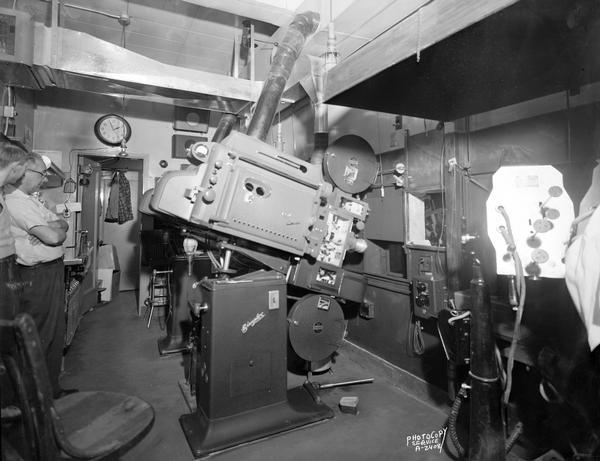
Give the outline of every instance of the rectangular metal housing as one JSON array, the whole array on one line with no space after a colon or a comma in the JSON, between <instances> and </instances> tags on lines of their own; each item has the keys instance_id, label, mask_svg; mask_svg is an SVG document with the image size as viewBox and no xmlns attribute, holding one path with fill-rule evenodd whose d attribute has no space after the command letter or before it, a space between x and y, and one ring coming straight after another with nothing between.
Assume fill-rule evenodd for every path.
<instances>
[{"instance_id":1,"label":"rectangular metal housing","mask_svg":"<svg viewBox=\"0 0 600 461\"><path fill-rule=\"evenodd\" d=\"M274 273L258 272L227 280L213 279L202 281L202 295L209 308L203 315L200 336L201 349L199 359L196 391L198 407L210 419L221 418L287 400L287 366L286 349L287 327L286 284L284 276Z\"/></svg>"}]
</instances>

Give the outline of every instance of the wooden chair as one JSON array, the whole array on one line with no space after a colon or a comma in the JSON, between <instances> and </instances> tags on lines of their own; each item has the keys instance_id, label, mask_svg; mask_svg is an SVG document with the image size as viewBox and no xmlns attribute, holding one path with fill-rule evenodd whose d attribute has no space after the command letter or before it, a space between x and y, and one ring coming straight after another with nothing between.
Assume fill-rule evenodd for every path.
<instances>
[{"instance_id":1,"label":"wooden chair","mask_svg":"<svg viewBox=\"0 0 600 461\"><path fill-rule=\"evenodd\" d=\"M19 314L14 321L0 320L0 351L3 362L17 395L18 406L21 410L21 419L27 453L24 458L39 461L54 461L58 459L98 459L121 453L135 444L149 431L154 419L154 410L148 403L136 397L110 392L78 392L53 400L51 387L38 333L32 318L27 314Z\"/></svg>"}]
</instances>

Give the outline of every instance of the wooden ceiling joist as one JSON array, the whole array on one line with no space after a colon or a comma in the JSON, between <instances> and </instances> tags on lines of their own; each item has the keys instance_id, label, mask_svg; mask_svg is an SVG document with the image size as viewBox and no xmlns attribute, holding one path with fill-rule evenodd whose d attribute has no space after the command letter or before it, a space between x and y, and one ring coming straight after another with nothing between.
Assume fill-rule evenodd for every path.
<instances>
[{"instance_id":1,"label":"wooden ceiling joist","mask_svg":"<svg viewBox=\"0 0 600 461\"><path fill-rule=\"evenodd\" d=\"M324 99L328 100L375 75L393 65L417 54L428 47L477 22L517 2L519 0L433 0L367 44L345 59L329 72Z\"/></svg>"}]
</instances>

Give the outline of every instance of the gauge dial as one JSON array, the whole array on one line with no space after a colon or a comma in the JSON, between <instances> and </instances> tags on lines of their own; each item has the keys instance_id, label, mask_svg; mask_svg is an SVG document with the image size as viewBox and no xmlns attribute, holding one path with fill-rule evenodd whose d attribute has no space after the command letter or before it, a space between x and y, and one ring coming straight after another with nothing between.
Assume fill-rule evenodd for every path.
<instances>
[{"instance_id":1,"label":"gauge dial","mask_svg":"<svg viewBox=\"0 0 600 461\"><path fill-rule=\"evenodd\" d=\"M544 233L549 231L553 229L554 226L552 222L546 219L538 219L533 223L533 227L536 233Z\"/></svg>"},{"instance_id":2,"label":"gauge dial","mask_svg":"<svg viewBox=\"0 0 600 461\"><path fill-rule=\"evenodd\" d=\"M103 143L112 146L117 146L121 145L123 141L127 142L131 135L131 128L128 122L121 116L114 114L109 114L101 117L96 121L94 128L95 136Z\"/></svg>"},{"instance_id":3,"label":"gauge dial","mask_svg":"<svg viewBox=\"0 0 600 461\"><path fill-rule=\"evenodd\" d=\"M534 262L538 264L542 264L548 261L549 260L549 256L548 252L540 248L533 250L531 254L531 257Z\"/></svg>"}]
</instances>

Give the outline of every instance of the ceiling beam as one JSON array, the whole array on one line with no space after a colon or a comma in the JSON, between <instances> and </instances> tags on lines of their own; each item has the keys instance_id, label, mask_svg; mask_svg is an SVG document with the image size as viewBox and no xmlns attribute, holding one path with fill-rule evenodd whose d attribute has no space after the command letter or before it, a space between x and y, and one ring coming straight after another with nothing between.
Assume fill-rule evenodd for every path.
<instances>
[{"instance_id":1,"label":"ceiling beam","mask_svg":"<svg viewBox=\"0 0 600 461\"><path fill-rule=\"evenodd\" d=\"M291 10L270 5L261 1L251 0L183 0L183 1L200 6L230 13L238 16L261 21L281 27L290 23L295 13Z\"/></svg>"},{"instance_id":2,"label":"ceiling beam","mask_svg":"<svg viewBox=\"0 0 600 461\"><path fill-rule=\"evenodd\" d=\"M308 39L306 44L302 51L302 56L323 56L327 48L328 34L328 25L332 21L334 25L336 37L336 42L335 46L341 61L394 25L402 19L432 0L380 0L376 2L369 2L350 0L336 0L331 17L328 5L322 2L320 11L321 17L321 23L318 31ZM288 80L285 98L291 98L295 94L301 94L293 87L301 86L313 101L315 96L311 74L311 59L304 58L298 60ZM285 31L282 27L273 36L273 41L279 41ZM305 1L302 7L308 7L309 2Z\"/></svg>"},{"instance_id":3,"label":"ceiling beam","mask_svg":"<svg viewBox=\"0 0 600 461\"><path fill-rule=\"evenodd\" d=\"M519 0L435 0L428 3L346 58L329 71L326 84L325 102L395 64L408 58L459 31L517 2Z\"/></svg>"}]
</instances>

